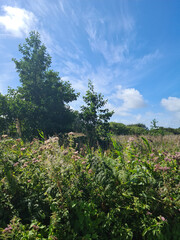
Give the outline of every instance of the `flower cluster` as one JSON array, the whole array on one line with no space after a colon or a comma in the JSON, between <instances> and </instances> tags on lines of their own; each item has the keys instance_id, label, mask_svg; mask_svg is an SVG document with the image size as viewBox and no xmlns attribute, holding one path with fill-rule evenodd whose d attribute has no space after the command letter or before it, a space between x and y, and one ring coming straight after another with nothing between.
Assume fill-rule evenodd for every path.
<instances>
[{"instance_id":1,"label":"flower cluster","mask_svg":"<svg viewBox=\"0 0 180 240\"><path fill-rule=\"evenodd\" d=\"M3 233L11 233L12 229L11 225L7 225L9 226L7 227L3 230Z\"/></svg>"},{"instance_id":2,"label":"flower cluster","mask_svg":"<svg viewBox=\"0 0 180 240\"><path fill-rule=\"evenodd\" d=\"M162 165L161 167L159 163L155 165L154 171L156 171L160 170L165 171L170 170L172 168L165 166L163 167Z\"/></svg>"}]
</instances>

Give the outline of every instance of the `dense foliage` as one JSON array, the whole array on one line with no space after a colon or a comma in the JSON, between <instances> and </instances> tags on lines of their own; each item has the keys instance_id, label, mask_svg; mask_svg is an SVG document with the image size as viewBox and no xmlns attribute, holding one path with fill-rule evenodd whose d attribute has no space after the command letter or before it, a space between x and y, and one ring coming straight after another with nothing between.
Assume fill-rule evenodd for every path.
<instances>
[{"instance_id":1,"label":"dense foliage","mask_svg":"<svg viewBox=\"0 0 180 240\"><path fill-rule=\"evenodd\" d=\"M140 123L136 124L134 124L126 125L122 123L110 122L110 129L113 134L118 135L138 135L136 136L145 135L152 135L156 136L161 135L172 135L172 134L176 135L180 134L180 128L175 129L173 128L158 127L153 125L152 125L150 129L148 129L145 125ZM153 124L156 124L156 122L157 121L153 120Z\"/></svg>"},{"instance_id":2,"label":"dense foliage","mask_svg":"<svg viewBox=\"0 0 180 240\"><path fill-rule=\"evenodd\" d=\"M69 137L69 147L65 150L63 146L59 146L60 139L54 137L42 142L34 138L32 142L23 143L22 139L12 139L5 134L0 141L0 217L1 239L65 239L69 240L88 239L123 239L147 239L180 240L180 225L179 175L180 153L180 140L179 136L152 137L148 139L141 137L119 137L112 139L112 147L104 153L99 149L94 152L84 145L79 151L72 148L73 136L70 132Z\"/></svg>"},{"instance_id":3,"label":"dense foliage","mask_svg":"<svg viewBox=\"0 0 180 240\"><path fill-rule=\"evenodd\" d=\"M47 53L45 45L41 43L39 34L35 32L31 32L29 38L26 38L24 45L19 44L19 50L23 57L18 61L17 59L13 59L16 65L16 69L19 74L21 86L16 89L9 89L6 99L0 98L0 103L7 104L7 107L0 110L0 116L4 116L9 124L8 127L18 121L20 130L24 134L22 135L29 138L33 136L37 136L38 134L37 130L41 130L47 135L52 135L56 133L63 132L70 130L73 120L73 113L68 104L70 102L77 99L78 94L72 89L70 83L61 80L58 73L50 69L51 61L51 56Z\"/></svg>"},{"instance_id":4,"label":"dense foliage","mask_svg":"<svg viewBox=\"0 0 180 240\"><path fill-rule=\"evenodd\" d=\"M81 106L80 118L82 122L82 130L86 135L89 141L88 142L90 147L95 146L97 141L98 142L99 142L103 140L106 141L108 140L108 134L110 130L109 122L108 122L111 117L113 114L113 112L111 112L107 109L103 108L107 102L107 100L104 100L102 94L99 94L94 91L94 87L91 81L89 81L88 85L88 89L85 96L83 96L84 101L86 105Z\"/></svg>"}]
</instances>

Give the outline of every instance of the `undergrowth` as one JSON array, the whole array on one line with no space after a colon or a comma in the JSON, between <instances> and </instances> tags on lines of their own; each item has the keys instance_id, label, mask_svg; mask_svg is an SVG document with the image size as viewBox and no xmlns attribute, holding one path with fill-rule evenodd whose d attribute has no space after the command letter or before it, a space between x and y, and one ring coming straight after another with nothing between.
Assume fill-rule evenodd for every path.
<instances>
[{"instance_id":1,"label":"undergrowth","mask_svg":"<svg viewBox=\"0 0 180 240\"><path fill-rule=\"evenodd\" d=\"M180 221L179 176L180 148L176 139L162 139L141 137L119 138L112 138L112 146L107 151L88 149L85 145L78 151L72 147L72 143L67 149L59 145L59 139L54 137L42 142L35 138L32 142L25 143L20 139L12 139L7 136L2 136L0 143L0 217L1 239L64 239L71 240L110 239L159 240L176 240L180 239L180 232L179 227Z\"/></svg>"}]
</instances>

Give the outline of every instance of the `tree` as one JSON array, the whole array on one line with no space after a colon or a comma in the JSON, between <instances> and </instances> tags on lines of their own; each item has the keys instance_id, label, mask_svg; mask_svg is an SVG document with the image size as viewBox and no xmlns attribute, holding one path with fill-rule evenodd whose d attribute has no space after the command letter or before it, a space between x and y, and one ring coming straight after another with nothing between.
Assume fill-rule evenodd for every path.
<instances>
[{"instance_id":1,"label":"tree","mask_svg":"<svg viewBox=\"0 0 180 240\"><path fill-rule=\"evenodd\" d=\"M3 96L0 92L0 134L3 134L3 132L7 132L8 127L8 123L6 117L7 119L7 111L8 107L7 100L6 96Z\"/></svg>"},{"instance_id":2,"label":"tree","mask_svg":"<svg viewBox=\"0 0 180 240\"><path fill-rule=\"evenodd\" d=\"M112 134L119 135L128 135L129 133L129 129L126 125L122 123L110 122L110 129L112 132Z\"/></svg>"},{"instance_id":3,"label":"tree","mask_svg":"<svg viewBox=\"0 0 180 240\"><path fill-rule=\"evenodd\" d=\"M154 118L151 122L151 126L150 126L152 131L152 129L158 129L159 127L157 125L158 121L155 119Z\"/></svg>"},{"instance_id":4,"label":"tree","mask_svg":"<svg viewBox=\"0 0 180 240\"><path fill-rule=\"evenodd\" d=\"M102 140L107 140L110 127L108 122L111 117L113 114L113 112L111 112L107 109L103 109L103 108L107 102L107 100L104 100L102 94L99 94L94 91L94 87L91 81L89 79L88 85L88 89L85 96L83 96L83 99L86 104L86 106L81 106L81 112L80 114L85 133L88 139L90 147L91 146L93 146L98 142Z\"/></svg>"},{"instance_id":5,"label":"tree","mask_svg":"<svg viewBox=\"0 0 180 240\"><path fill-rule=\"evenodd\" d=\"M46 49L45 45L41 42L39 33L32 31L28 39L27 37L24 44L19 46L19 50L23 57L19 60L13 59L20 78L21 86L14 90L9 90L9 102L11 99L11 112L14 119L18 118L21 124L26 132L30 130L31 135L37 135L37 130L42 130L47 135L52 135L56 133L68 131L70 129L73 119L73 113L68 104L70 102L77 99L78 95L71 86L69 82L62 81L58 73L50 69L51 62L51 58Z\"/></svg>"}]
</instances>

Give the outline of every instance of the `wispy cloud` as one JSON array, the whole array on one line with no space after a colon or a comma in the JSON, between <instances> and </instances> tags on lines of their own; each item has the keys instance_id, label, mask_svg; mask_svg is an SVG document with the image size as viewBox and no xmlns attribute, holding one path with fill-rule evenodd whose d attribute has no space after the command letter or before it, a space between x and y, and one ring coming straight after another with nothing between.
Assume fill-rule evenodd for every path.
<instances>
[{"instance_id":1,"label":"wispy cloud","mask_svg":"<svg viewBox=\"0 0 180 240\"><path fill-rule=\"evenodd\" d=\"M0 25L1 29L12 36L17 37L22 37L30 32L34 27L37 20L34 14L31 12L24 9L15 7L7 6L2 6L2 8L5 14L2 16L0 16Z\"/></svg>"}]
</instances>

